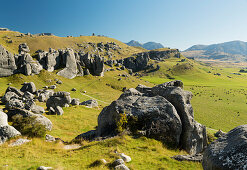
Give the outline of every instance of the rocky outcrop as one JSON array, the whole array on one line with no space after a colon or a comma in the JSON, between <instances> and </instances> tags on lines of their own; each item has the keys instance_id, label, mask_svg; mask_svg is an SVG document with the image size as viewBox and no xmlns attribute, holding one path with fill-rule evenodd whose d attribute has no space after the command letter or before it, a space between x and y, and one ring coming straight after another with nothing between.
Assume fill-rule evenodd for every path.
<instances>
[{"instance_id":1,"label":"rocky outcrop","mask_svg":"<svg viewBox=\"0 0 247 170\"><path fill-rule=\"evenodd\" d=\"M0 77L4 77L12 75L16 69L15 59L13 55L9 52L2 46L0 44Z\"/></svg>"},{"instance_id":2,"label":"rocky outcrop","mask_svg":"<svg viewBox=\"0 0 247 170\"><path fill-rule=\"evenodd\" d=\"M34 83L32 82L26 82L21 85L23 85L21 89L19 90L23 92L28 92L32 93L36 92L36 87Z\"/></svg>"},{"instance_id":3,"label":"rocky outcrop","mask_svg":"<svg viewBox=\"0 0 247 170\"><path fill-rule=\"evenodd\" d=\"M202 165L205 170L215 170L236 169L247 169L247 125L241 125L228 132L228 133L219 138L208 146L204 152Z\"/></svg>"},{"instance_id":4,"label":"rocky outcrop","mask_svg":"<svg viewBox=\"0 0 247 170\"><path fill-rule=\"evenodd\" d=\"M79 53L80 59L80 65L84 66L89 70L90 74L97 76L103 76L104 74L104 58L100 57L99 55L91 54L88 53L84 55L83 53Z\"/></svg>"},{"instance_id":5,"label":"rocky outcrop","mask_svg":"<svg viewBox=\"0 0 247 170\"><path fill-rule=\"evenodd\" d=\"M176 109L179 115L182 122L182 132L180 141L182 148L188 152L188 153L193 154L197 153L203 150L206 145L207 141L206 140L206 127L200 124L194 120L194 115L192 106L190 102L190 101L192 97L192 93L188 91L186 91L182 89L183 85L181 81L173 81L171 82L170 82L158 85L152 88L152 94L154 95L158 95L162 96L168 100Z\"/></svg>"},{"instance_id":6,"label":"rocky outcrop","mask_svg":"<svg viewBox=\"0 0 247 170\"><path fill-rule=\"evenodd\" d=\"M126 58L123 60L123 64L126 68L130 69L134 72L140 71L146 69L148 65L148 63L150 59L148 55L148 53L140 53L135 57L130 57Z\"/></svg>"},{"instance_id":7,"label":"rocky outcrop","mask_svg":"<svg viewBox=\"0 0 247 170\"><path fill-rule=\"evenodd\" d=\"M32 113L42 114L45 112L44 108L35 104L34 99L34 94L33 94L36 90L35 84L32 82L30 83L24 83L22 88L19 90L13 87L8 87L2 99L3 104L5 104L5 109L10 110L19 109L23 109L28 110L34 112Z\"/></svg>"},{"instance_id":8,"label":"rocky outcrop","mask_svg":"<svg viewBox=\"0 0 247 170\"><path fill-rule=\"evenodd\" d=\"M35 119L34 123L39 123L45 126L46 129L50 131L52 130L52 123L49 119L42 115L38 114L34 114L33 112L23 109L15 108L17 109L12 109L7 112L9 113L7 113L10 119L14 116L17 115L19 115L23 117L23 118L30 117L34 117Z\"/></svg>"},{"instance_id":9,"label":"rocky outcrop","mask_svg":"<svg viewBox=\"0 0 247 170\"><path fill-rule=\"evenodd\" d=\"M0 77L9 76L13 74L19 73L27 75L39 74L42 69L46 69L47 71L51 72L58 69L63 69L56 74L71 79L77 76L81 76L91 74L95 76L104 76L104 59L98 55L92 54L86 54L83 52L78 52L80 53L75 52L71 49L67 48L66 50L55 50L50 48L48 52L40 50L37 51L35 56L36 60L35 61L29 53L30 51L26 43L24 43L19 45L19 54L14 56L4 48L0 45Z\"/></svg>"},{"instance_id":10,"label":"rocky outcrop","mask_svg":"<svg viewBox=\"0 0 247 170\"><path fill-rule=\"evenodd\" d=\"M72 49L67 49L63 55L63 60L65 64L65 68L57 73L59 75L65 77L69 79L72 79L77 76L77 65L74 52Z\"/></svg>"},{"instance_id":11,"label":"rocky outcrop","mask_svg":"<svg viewBox=\"0 0 247 170\"><path fill-rule=\"evenodd\" d=\"M58 92L54 93L47 101L46 104L47 108L51 113L55 114L62 115L63 113L62 107L67 107L71 103L71 99L70 94L69 92Z\"/></svg>"},{"instance_id":12,"label":"rocky outcrop","mask_svg":"<svg viewBox=\"0 0 247 170\"><path fill-rule=\"evenodd\" d=\"M148 137L154 138L172 146L179 147L185 150L190 154L194 154L202 152L207 143L206 130L205 126L198 123L194 120L193 110L190 101L192 97L192 93L182 89L183 85L182 81L173 81L150 88L143 86L138 86L137 89L130 89L125 91L119 98L119 99L113 102L108 106L103 109L98 118L97 136L102 136L113 135L117 133L119 122L122 118L126 117L129 123L126 126L130 128L134 128L143 134Z\"/></svg>"},{"instance_id":13,"label":"rocky outcrop","mask_svg":"<svg viewBox=\"0 0 247 170\"><path fill-rule=\"evenodd\" d=\"M84 105L90 108L98 107L98 103L97 100L90 99L92 100L83 101L85 102L80 103L80 105Z\"/></svg>"}]
</instances>

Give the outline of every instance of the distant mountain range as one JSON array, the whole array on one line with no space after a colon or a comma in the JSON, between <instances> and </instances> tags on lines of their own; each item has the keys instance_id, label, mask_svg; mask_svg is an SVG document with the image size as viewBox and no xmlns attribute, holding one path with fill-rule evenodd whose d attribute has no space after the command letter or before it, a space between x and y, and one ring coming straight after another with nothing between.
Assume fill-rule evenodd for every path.
<instances>
[{"instance_id":1,"label":"distant mountain range","mask_svg":"<svg viewBox=\"0 0 247 170\"><path fill-rule=\"evenodd\" d=\"M186 57L193 57L199 60L216 60L220 61L239 62L246 62L247 60L247 42L239 41L232 41L228 42L216 44L208 45L195 45L189 48L182 52L182 54Z\"/></svg>"},{"instance_id":2,"label":"distant mountain range","mask_svg":"<svg viewBox=\"0 0 247 170\"><path fill-rule=\"evenodd\" d=\"M162 44L154 42L149 42L142 44L137 41L133 40L129 41L131 42L126 43L127 45L132 46L141 47L145 49L150 50L162 48L164 48L164 46Z\"/></svg>"}]
</instances>

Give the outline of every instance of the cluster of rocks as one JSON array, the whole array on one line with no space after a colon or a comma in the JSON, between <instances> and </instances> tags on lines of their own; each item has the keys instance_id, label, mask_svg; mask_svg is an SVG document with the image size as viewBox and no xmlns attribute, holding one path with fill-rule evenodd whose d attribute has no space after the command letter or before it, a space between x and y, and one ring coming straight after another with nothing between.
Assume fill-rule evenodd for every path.
<instances>
[{"instance_id":1,"label":"cluster of rocks","mask_svg":"<svg viewBox=\"0 0 247 170\"><path fill-rule=\"evenodd\" d=\"M138 85L136 89L132 88L125 91L119 98L119 99L113 102L102 110L98 117L98 125L97 130L88 132L80 135L76 138L80 138L87 139L91 137L100 137L113 136L118 134L117 130L117 122L121 120L121 116L125 114L128 119L127 127L131 130L133 127L142 134L148 137L157 139L171 146L184 149L191 154L201 153L207 144L206 128L202 125L194 120L194 116L193 109L190 103L192 96L191 92L183 90L183 83L180 81L173 81L158 85L152 88L142 85Z\"/></svg>"},{"instance_id":2,"label":"cluster of rocks","mask_svg":"<svg viewBox=\"0 0 247 170\"><path fill-rule=\"evenodd\" d=\"M110 42L104 43L102 42L98 43L86 42L88 43L78 44L77 43L78 47L83 47L81 48L88 49L90 47L94 49L94 51L102 52L106 51L106 53L110 52L111 51L116 51L121 50L121 47L116 44L115 42Z\"/></svg>"},{"instance_id":3,"label":"cluster of rocks","mask_svg":"<svg viewBox=\"0 0 247 170\"><path fill-rule=\"evenodd\" d=\"M18 115L22 116L23 118L30 117L34 117L36 123L39 123L45 126L47 130L52 130L52 123L49 119L42 115L45 111L44 108L35 104L35 93L37 92L34 83L30 82L32 83L24 83L21 89L20 90L14 87L9 87L7 88L5 93L1 100L4 105L5 103L5 110L7 110L7 114L9 118L9 120L11 120L13 116Z\"/></svg>"},{"instance_id":4,"label":"cluster of rocks","mask_svg":"<svg viewBox=\"0 0 247 170\"><path fill-rule=\"evenodd\" d=\"M39 62L42 66L42 67L50 72L51 72L57 69L64 68L56 74L71 79L77 76L80 76L87 75L91 74L95 76L103 76L104 74L104 58L99 55L86 53L82 52L77 53L72 50L74 49L59 50L55 51L57 50L50 49L49 52L39 51L36 57Z\"/></svg>"},{"instance_id":5,"label":"cluster of rocks","mask_svg":"<svg viewBox=\"0 0 247 170\"><path fill-rule=\"evenodd\" d=\"M72 49L61 50L57 50L49 49L49 52L47 52L40 50L37 51L37 55L35 57L38 61L34 60L28 52L30 52L29 48L26 43L19 45L19 55L13 55L0 45L0 77L9 76L13 74L20 73L26 75L39 74L42 69L49 70L47 71L51 72L57 69L63 69L56 74L71 79L77 76L81 76L91 74L97 76L104 76L104 58L99 55L93 54L84 54L84 52L75 53Z\"/></svg>"},{"instance_id":6,"label":"cluster of rocks","mask_svg":"<svg viewBox=\"0 0 247 170\"><path fill-rule=\"evenodd\" d=\"M156 69L152 64L149 64L150 59L158 61L164 61L164 59L167 59L173 56L173 57L180 58L181 56L180 52L176 49L169 49L171 50L159 51L152 51L135 54L136 55L123 59L116 60L110 59L106 61L105 60L105 64L112 67L113 65L118 66L125 66L123 67L132 70L133 72L137 72L142 70L153 69L159 70L160 65L159 67L158 65Z\"/></svg>"}]
</instances>

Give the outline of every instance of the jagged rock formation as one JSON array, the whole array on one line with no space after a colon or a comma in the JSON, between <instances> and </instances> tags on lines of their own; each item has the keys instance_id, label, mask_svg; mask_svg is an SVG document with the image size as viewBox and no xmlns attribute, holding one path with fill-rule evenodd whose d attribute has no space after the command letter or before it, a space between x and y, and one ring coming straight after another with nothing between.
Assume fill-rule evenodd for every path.
<instances>
[{"instance_id":1,"label":"jagged rock formation","mask_svg":"<svg viewBox=\"0 0 247 170\"><path fill-rule=\"evenodd\" d=\"M228 133L219 138L208 146L204 152L203 157L203 168L206 170L215 170L236 169L247 169L247 125L241 125L228 132Z\"/></svg>"},{"instance_id":2,"label":"jagged rock formation","mask_svg":"<svg viewBox=\"0 0 247 170\"><path fill-rule=\"evenodd\" d=\"M191 92L183 90L183 83L180 81L173 81L158 85L152 88L140 85L135 89L132 88L127 90L116 100L102 110L98 117L98 126L96 131L92 131L79 135L76 139L82 138L88 140L92 140L93 137L102 137L113 136L119 133L119 128L125 128L131 131L136 131L150 138L154 138L174 147L179 147L191 154L201 153L207 144L206 129L204 126L195 121L192 107L190 103L192 96ZM124 125L125 119L127 121Z\"/></svg>"},{"instance_id":3,"label":"jagged rock formation","mask_svg":"<svg viewBox=\"0 0 247 170\"><path fill-rule=\"evenodd\" d=\"M181 56L179 50L175 49L168 49L170 50L156 51L154 50L146 52L136 54L130 57L123 59L118 60L114 60L110 59L105 62L105 64L112 67L113 65L120 66L122 65L128 69L130 69L134 72L138 72L139 71L148 69L153 68L153 65L149 64L150 59L158 61L162 61L169 58L173 57L180 58ZM158 67L157 71L159 69Z\"/></svg>"},{"instance_id":4,"label":"jagged rock formation","mask_svg":"<svg viewBox=\"0 0 247 170\"><path fill-rule=\"evenodd\" d=\"M104 76L104 58L100 57L100 55L92 54L85 54L82 52L77 53L72 50L74 49L59 50L49 49L49 52L47 52L40 50L37 51L37 55L35 57L38 61L34 60L28 52L30 52L29 48L26 43L19 45L19 54L14 56L4 48L0 45L0 77L9 76L13 74L20 73L26 75L39 74L42 69L45 69L50 72L55 71L53 70L64 68L56 74L71 79L77 76L81 76L91 74L97 76ZM116 46L111 44L106 44L103 48L112 48Z\"/></svg>"},{"instance_id":5,"label":"jagged rock formation","mask_svg":"<svg viewBox=\"0 0 247 170\"><path fill-rule=\"evenodd\" d=\"M14 56L3 47L0 44L0 77L10 76L10 75L14 74L14 72L16 69L15 59Z\"/></svg>"}]
</instances>

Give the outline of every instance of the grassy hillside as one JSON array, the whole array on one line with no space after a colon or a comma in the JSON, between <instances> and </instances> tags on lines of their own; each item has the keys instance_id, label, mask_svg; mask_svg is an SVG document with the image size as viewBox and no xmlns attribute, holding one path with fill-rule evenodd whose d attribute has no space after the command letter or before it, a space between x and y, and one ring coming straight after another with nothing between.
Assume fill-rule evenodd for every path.
<instances>
[{"instance_id":1,"label":"grassy hillside","mask_svg":"<svg viewBox=\"0 0 247 170\"><path fill-rule=\"evenodd\" d=\"M30 49L30 53L32 54L39 49L46 51L50 50L48 48L59 49L72 48L76 50L78 50L82 49L85 51L93 52L93 48L90 47L86 49L85 49L79 46L82 45L87 45L88 42L97 43L103 42L104 44L108 42L115 42L118 46L122 48L118 52L114 51L110 51L118 58L129 56L132 54L144 51L146 50L142 50L144 49L131 47L115 39L106 37L91 36L69 37L46 36L30 36L26 35L22 37L21 38L21 33L17 32L9 31L0 31L0 44L4 46L5 48L13 53L18 53L18 45L22 43L27 43ZM106 52L100 52L100 54L104 56ZM10 43L8 42L13 41Z\"/></svg>"},{"instance_id":2,"label":"grassy hillside","mask_svg":"<svg viewBox=\"0 0 247 170\"><path fill-rule=\"evenodd\" d=\"M184 62L178 62L182 59L169 59L164 62L160 63L161 69L156 72L146 74L142 79L150 82L156 84L162 83L166 81L170 81L174 79L183 80L185 87L185 89L193 92L194 96L192 100L192 105L194 109L195 117L196 120L210 128L217 129L221 129L224 131L228 131L239 125L246 124L247 118L246 110L247 108L247 89L246 85L247 81L247 74L245 73L238 75L232 73L238 73L239 69L237 68L233 68L213 67L204 65L199 63L192 60L187 60Z\"/></svg>"},{"instance_id":3,"label":"grassy hillside","mask_svg":"<svg viewBox=\"0 0 247 170\"><path fill-rule=\"evenodd\" d=\"M64 115L60 116L54 115L45 115L53 122L53 130L48 134L66 141L70 141L80 134L89 130L93 130L97 125L97 117L101 110L119 97L124 87L128 88L135 87L139 84L143 84L151 87L155 85L176 79L183 81L185 89L193 92L194 96L192 102L195 114L195 119L199 122L207 126L210 133L215 131L211 129L220 129L227 131L241 124L246 124L247 116L245 112L247 108L247 73L242 73L241 75L231 74L240 71L236 68L227 68L213 67L190 60L183 57L179 59L173 57L162 62L154 61L149 61L155 65L160 65L159 71L146 71L140 72L141 78L132 76L128 77L120 77L119 74L126 74L126 71L114 71L106 72L104 77L89 76L79 77L70 80L44 70L38 75L30 76L26 76L18 74L8 77L0 78L0 95L3 95L10 82L13 87L20 88L22 83L31 81L35 83L38 89L47 86L55 84L55 79L60 79L63 83L54 91L67 91L71 93L71 97L78 98L83 101L93 98L97 99L99 103L99 108L89 108L82 106L72 106L68 108L64 108ZM84 142L82 147L78 149L68 150L64 150L64 144L60 143L47 143L42 139L34 139L29 143L19 147L8 147L6 143L0 147L0 169L6 168L15 169L35 169L40 165L51 166L57 169L108 169L108 166L93 166L93 162L103 158L110 162L116 159L117 157L114 151L122 152L130 156L134 160L126 165L132 169L202 169L201 163L179 162L169 158L174 155L187 153L181 151L168 149L159 142L155 140L142 137L137 139L127 135L114 138L90 143ZM30 48L32 53L39 49L48 50L50 47L56 49L70 47L80 51L80 47L76 44L107 42L114 42L121 47L120 53L116 52L116 58L127 57L131 54L146 51L141 48L130 47L125 44L113 39L105 37L88 36L78 37L66 37L46 36L32 37L28 36L20 37L16 37L21 33L15 32L0 32L0 43L13 53L17 53L19 44L26 42ZM45 103L41 103L37 102L38 105L45 107ZM78 90L72 93L72 87ZM94 50L88 47L87 51ZM169 50L167 48L158 50ZM5 108L1 104L0 108ZM8 42L12 39L12 43Z\"/></svg>"},{"instance_id":4,"label":"grassy hillside","mask_svg":"<svg viewBox=\"0 0 247 170\"><path fill-rule=\"evenodd\" d=\"M93 167L93 162L103 158L110 162L118 158L113 151L123 152L131 157L133 161L126 165L132 169L201 169L201 163L178 162L169 157L179 154L186 154L182 151L176 151L168 149L160 142L152 139L148 139L144 137L136 139L126 135L125 136L113 138L108 140L89 143L85 142L82 148L71 150L65 150L63 144L59 143L48 143L41 139L33 139L30 143L17 147L8 147L6 143L0 147L0 154L2 159L0 161L0 167L4 168L8 167L12 169L34 169L41 165L47 166L51 166L57 169L84 169L88 168L95 169L108 169L108 166L99 166ZM118 98L123 87L135 87L139 84L144 84L148 86L154 85L134 77L124 78L118 82L119 74L125 73L125 71L117 71L107 72L104 77L98 77L88 76L80 77L70 80L42 70L41 74L32 76L16 75L5 78L0 78L1 87L0 92L3 95L8 83L12 83L11 85L19 88L21 83L25 82L32 81L36 84L37 88L41 88L46 85L51 85L55 83L54 79L60 79L64 84L58 85L57 91L70 91L73 87L78 90L75 92L71 92L71 96L79 98L83 101L91 98L88 95L99 100L99 107L91 109L83 106L74 106L64 109L64 115L60 116L54 115L46 115L53 123L53 130L49 134L67 141L71 140L79 134L94 129L97 124L97 117L103 107L109 104L114 100ZM40 105L45 107L45 103L37 103ZM81 92L86 90L86 96Z\"/></svg>"}]
</instances>

